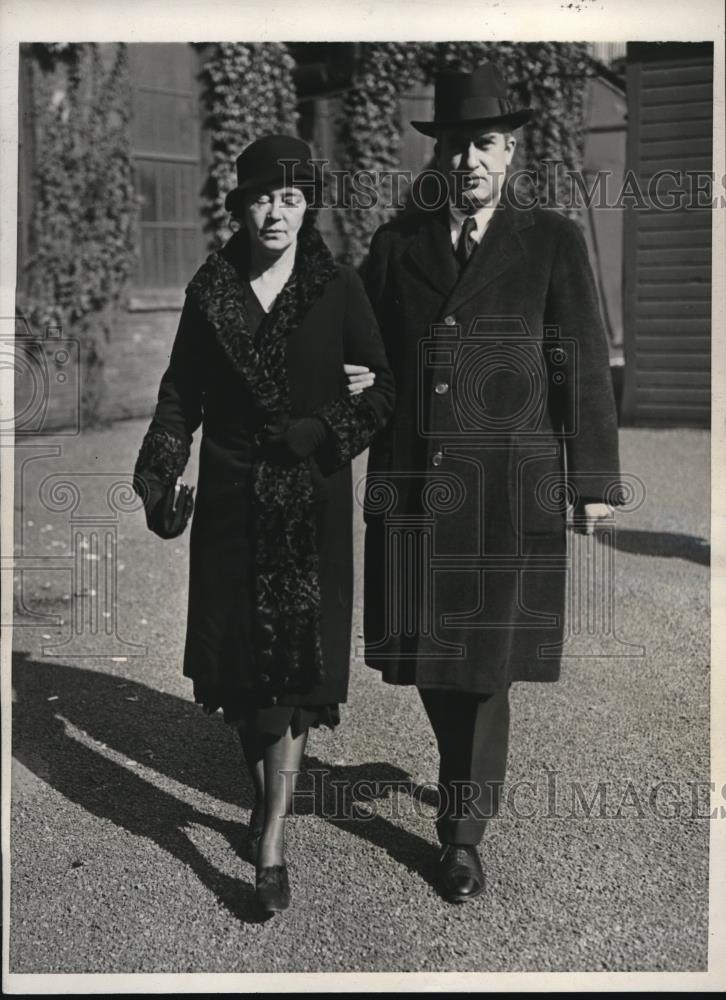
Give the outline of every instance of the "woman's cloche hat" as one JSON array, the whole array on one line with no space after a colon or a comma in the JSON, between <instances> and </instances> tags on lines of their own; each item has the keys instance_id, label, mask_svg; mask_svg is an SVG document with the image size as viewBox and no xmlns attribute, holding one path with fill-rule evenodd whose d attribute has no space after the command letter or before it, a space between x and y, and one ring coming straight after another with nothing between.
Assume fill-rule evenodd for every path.
<instances>
[{"instance_id":1,"label":"woman's cloche hat","mask_svg":"<svg viewBox=\"0 0 726 1000\"><path fill-rule=\"evenodd\" d=\"M529 121L533 112L529 107L513 111L507 98L506 85L498 68L493 63L483 63L470 73L445 71L438 76L435 84L434 121L412 121L411 125L425 136L437 137L443 131L453 128L468 127L486 128L495 127L514 129Z\"/></svg>"},{"instance_id":2,"label":"woman's cloche hat","mask_svg":"<svg viewBox=\"0 0 726 1000\"><path fill-rule=\"evenodd\" d=\"M293 136L281 134L270 134L256 140L246 147L236 160L237 186L228 193L225 200L225 209L232 212L241 207L245 192L271 183L284 181L314 195L322 182L312 158L311 149L305 141Z\"/></svg>"}]
</instances>

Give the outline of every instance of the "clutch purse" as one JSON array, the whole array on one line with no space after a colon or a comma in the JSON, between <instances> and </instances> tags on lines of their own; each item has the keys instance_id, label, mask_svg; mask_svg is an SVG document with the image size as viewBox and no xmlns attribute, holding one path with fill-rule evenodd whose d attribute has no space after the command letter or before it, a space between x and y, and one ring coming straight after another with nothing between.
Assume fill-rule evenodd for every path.
<instances>
[{"instance_id":1,"label":"clutch purse","mask_svg":"<svg viewBox=\"0 0 726 1000\"><path fill-rule=\"evenodd\" d=\"M183 483L182 478L178 476L173 486L169 487L161 499L154 508L148 523L151 530L164 539L169 539L179 536L184 530L193 510L194 504L194 487L190 487Z\"/></svg>"}]
</instances>

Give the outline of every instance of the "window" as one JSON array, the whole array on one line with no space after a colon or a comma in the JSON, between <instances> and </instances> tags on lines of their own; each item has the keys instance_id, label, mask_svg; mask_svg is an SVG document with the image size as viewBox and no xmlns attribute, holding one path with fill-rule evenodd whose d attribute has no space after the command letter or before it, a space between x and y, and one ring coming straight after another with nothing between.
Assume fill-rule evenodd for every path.
<instances>
[{"instance_id":1,"label":"window","mask_svg":"<svg viewBox=\"0 0 726 1000\"><path fill-rule=\"evenodd\" d=\"M203 182L201 151L198 69L198 56L190 44L143 43L129 45L130 66L133 91L132 138L136 188L141 200L139 258L134 283L135 291L143 296L168 293L177 297L203 259L205 251L200 205L200 192Z\"/></svg>"}]
</instances>

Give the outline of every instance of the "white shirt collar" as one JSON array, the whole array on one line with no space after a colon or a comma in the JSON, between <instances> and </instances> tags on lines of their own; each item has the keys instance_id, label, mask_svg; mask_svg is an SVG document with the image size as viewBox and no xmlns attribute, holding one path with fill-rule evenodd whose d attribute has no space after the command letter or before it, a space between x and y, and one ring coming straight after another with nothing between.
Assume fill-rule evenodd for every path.
<instances>
[{"instance_id":1,"label":"white shirt collar","mask_svg":"<svg viewBox=\"0 0 726 1000\"><path fill-rule=\"evenodd\" d=\"M450 203L449 208L449 216L452 245L457 246L465 218L473 217L477 227L472 233L472 238L479 244L496 208L496 204L483 206L472 215L463 211Z\"/></svg>"}]
</instances>

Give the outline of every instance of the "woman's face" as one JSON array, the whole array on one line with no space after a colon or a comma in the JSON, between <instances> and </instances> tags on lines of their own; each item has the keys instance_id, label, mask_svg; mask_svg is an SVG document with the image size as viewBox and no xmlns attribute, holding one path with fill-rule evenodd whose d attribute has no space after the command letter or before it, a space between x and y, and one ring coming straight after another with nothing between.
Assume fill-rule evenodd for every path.
<instances>
[{"instance_id":1,"label":"woman's face","mask_svg":"<svg viewBox=\"0 0 726 1000\"><path fill-rule=\"evenodd\" d=\"M303 220L307 205L304 193L298 188L280 185L261 188L251 192L245 203L244 222L253 243L268 256L279 256L296 241Z\"/></svg>"}]
</instances>

